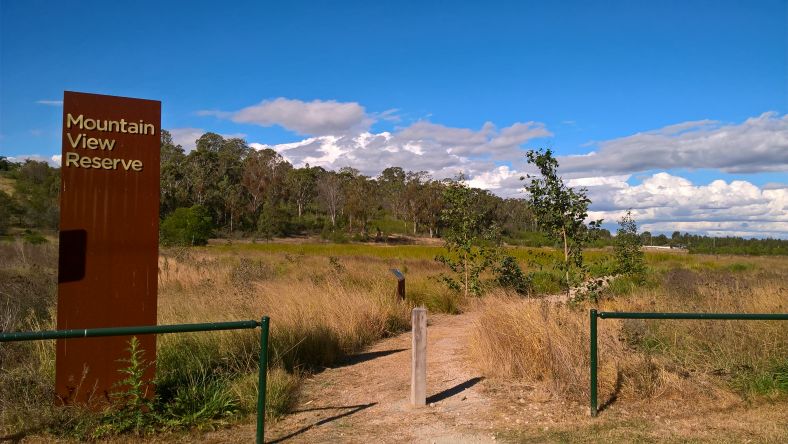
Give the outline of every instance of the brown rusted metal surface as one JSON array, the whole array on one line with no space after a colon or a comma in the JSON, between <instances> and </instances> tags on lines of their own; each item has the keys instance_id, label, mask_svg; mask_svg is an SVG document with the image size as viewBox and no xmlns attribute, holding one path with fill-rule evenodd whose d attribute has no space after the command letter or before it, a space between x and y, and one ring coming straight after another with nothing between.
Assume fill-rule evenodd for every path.
<instances>
[{"instance_id":1,"label":"brown rusted metal surface","mask_svg":"<svg viewBox=\"0 0 788 444\"><path fill-rule=\"evenodd\" d=\"M153 325L157 322L157 296L160 128L161 102L72 92L64 92L60 227L61 233L57 314L57 329L66 329ZM128 358L128 336L58 340L56 356L56 392L63 403L107 400L115 383L123 378L118 370L128 364L119 361ZM152 363L145 375L153 379L156 341L155 334L139 337L147 362Z\"/></svg>"}]
</instances>

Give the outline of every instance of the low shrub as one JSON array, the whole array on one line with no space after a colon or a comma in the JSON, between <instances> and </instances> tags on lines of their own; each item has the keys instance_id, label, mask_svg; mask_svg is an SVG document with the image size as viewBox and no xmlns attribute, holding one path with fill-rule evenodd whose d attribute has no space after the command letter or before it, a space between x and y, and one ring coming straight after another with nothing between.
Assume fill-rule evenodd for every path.
<instances>
[{"instance_id":1,"label":"low shrub","mask_svg":"<svg viewBox=\"0 0 788 444\"><path fill-rule=\"evenodd\" d=\"M213 231L213 224L208 210L201 206L197 205L188 208L178 208L160 223L160 241L163 246L187 246L206 245Z\"/></svg>"},{"instance_id":2,"label":"low shrub","mask_svg":"<svg viewBox=\"0 0 788 444\"><path fill-rule=\"evenodd\" d=\"M520 295L529 295L533 292L532 277L525 274L522 270L514 257L505 254L500 263L495 266L494 271L496 275L496 282L500 287L513 290Z\"/></svg>"}]
</instances>

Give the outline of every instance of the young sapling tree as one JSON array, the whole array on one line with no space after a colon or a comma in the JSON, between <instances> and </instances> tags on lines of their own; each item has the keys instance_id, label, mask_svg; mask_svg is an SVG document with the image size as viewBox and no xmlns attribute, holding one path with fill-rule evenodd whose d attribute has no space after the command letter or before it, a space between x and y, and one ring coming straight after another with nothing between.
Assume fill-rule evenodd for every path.
<instances>
[{"instance_id":1,"label":"young sapling tree","mask_svg":"<svg viewBox=\"0 0 788 444\"><path fill-rule=\"evenodd\" d=\"M559 262L557 267L562 275L561 282L568 293L577 276L583 277L584 271L582 251L584 247L593 237L603 220L591 221L586 225L585 221L588 215L588 208L591 201L586 195L587 189L581 188L576 190L566 185L558 174L558 161L554 158L551 149L539 150L529 150L526 155L529 164L534 164L540 172L539 176L526 176L531 181L524 186L530 197L530 203L541 228L553 241L562 244L563 260Z\"/></svg>"}]
</instances>

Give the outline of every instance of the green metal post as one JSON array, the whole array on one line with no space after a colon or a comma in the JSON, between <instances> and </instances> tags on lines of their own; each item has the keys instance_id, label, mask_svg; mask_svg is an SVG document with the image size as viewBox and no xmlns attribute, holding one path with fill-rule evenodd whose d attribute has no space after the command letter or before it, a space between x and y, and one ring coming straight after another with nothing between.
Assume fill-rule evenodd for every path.
<instances>
[{"instance_id":1,"label":"green metal post","mask_svg":"<svg viewBox=\"0 0 788 444\"><path fill-rule=\"evenodd\" d=\"M256 440L257 444L263 444L264 440L266 384L267 373L268 353L269 317L265 316L261 319L260 328L261 326L259 365L258 395L257 416L257 435Z\"/></svg>"},{"instance_id":2,"label":"green metal post","mask_svg":"<svg viewBox=\"0 0 788 444\"><path fill-rule=\"evenodd\" d=\"M591 309L590 312L590 400L591 416L596 418L597 414L597 362L598 358L597 345L597 309Z\"/></svg>"}]
</instances>

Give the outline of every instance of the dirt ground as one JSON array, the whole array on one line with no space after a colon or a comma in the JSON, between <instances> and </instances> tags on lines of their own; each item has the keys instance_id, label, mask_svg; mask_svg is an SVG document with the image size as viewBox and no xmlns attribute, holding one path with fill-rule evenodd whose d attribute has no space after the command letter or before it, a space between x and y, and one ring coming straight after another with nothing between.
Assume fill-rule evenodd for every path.
<instances>
[{"instance_id":1,"label":"dirt ground","mask_svg":"<svg viewBox=\"0 0 788 444\"><path fill-rule=\"evenodd\" d=\"M487 380L472 366L467 346L477 316L472 312L456 316L431 315L428 329L428 407L412 408L409 401L410 367L410 332L382 341L339 366L320 372L306 381L294 412L266 429L266 442L311 443L398 443L407 442L430 443L554 442L788 442L788 409L784 403L747 405L743 402L731 402L725 405L695 407L690 400L675 399L657 403L616 402L596 418L590 418L587 405L563 401L536 387ZM206 444L249 442L254 435L254 423L190 438Z\"/></svg>"},{"instance_id":2,"label":"dirt ground","mask_svg":"<svg viewBox=\"0 0 788 444\"><path fill-rule=\"evenodd\" d=\"M416 408L410 406L409 395L411 360L411 337L408 333L384 340L364 352L354 356L343 365L323 371L306 381L302 390L299 403L292 413L268 428L266 432L267 442L409 442L420 441L442 443L465 442L494 442L497 422L495 401L482 390L483 378L469 367L466 352L470 325L474 320L474 313L459 316L435 315L428 320L428 407ZM251 424L234 430L205 435L203 443L240 442L241 436L253 436L255 427Z\"/></svg>"}]
</instances>

